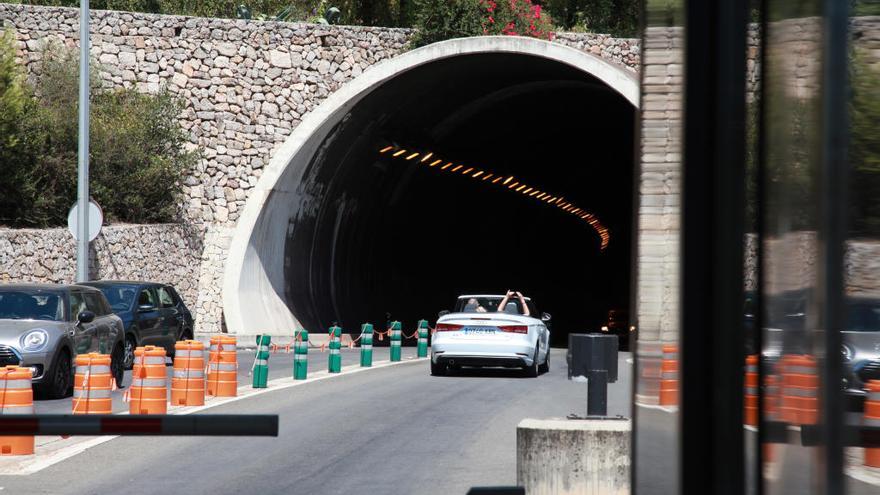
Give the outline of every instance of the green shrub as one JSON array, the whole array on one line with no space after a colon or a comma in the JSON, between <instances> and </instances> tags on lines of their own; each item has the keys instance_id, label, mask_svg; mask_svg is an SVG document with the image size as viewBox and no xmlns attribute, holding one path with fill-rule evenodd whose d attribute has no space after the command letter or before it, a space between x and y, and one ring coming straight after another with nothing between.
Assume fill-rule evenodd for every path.
<instances>
[{"instance_id":1,"label":"green shrub","mask_svg":"<svg viewBox=\"0 0 880 495\"><path fill-rule=\"evenodd\" d=\"M133 89L103 90L98 79L92 76L90 106L90 174L91 196L101 205L108 220L141 223L173 221L177 217L180 180L194 164L198 155L185 149L186 136L179 125L178 116L183 107L178 100L164 91L156 95L139 94ZM34 85L23 90L28 94L15 131L16 147L13 153L0 151L0 167L4 172L4 180L0 182L0 223L17 227L44 227L65 225L68 211L76 197L78 134L78 59L76 51L54 45L45 49ZM0 81L9 72L0 62ZM9 46L0 47L0 53L9 53ZM93 75L99 71L93 64ZM0 55L1 62L8 55Z\"/></svg>"},{"instance_id":2,"label":"green shrub","mask_svg":"<svg viewBox=\"0 0 880 495\"><path fill-rule=\"evenodd\" d=\"M483 35L481 0L417 0L416 7L416 24L417 30L410 43L414 48L449 39L472 36Z\"/></svg>"}]
</instances>

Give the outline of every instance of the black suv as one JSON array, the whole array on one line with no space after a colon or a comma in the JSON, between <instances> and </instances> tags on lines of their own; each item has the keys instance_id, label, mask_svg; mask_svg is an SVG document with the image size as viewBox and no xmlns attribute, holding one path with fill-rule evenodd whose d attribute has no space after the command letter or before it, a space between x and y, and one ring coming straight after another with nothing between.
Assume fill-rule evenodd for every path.
<instances>
[{"instance_id":1,"label":"black suv","mask_svg":"<svg viewBox=\"0 0 880 495\"><path fill-rule=\"evenodd\" d=\"M173 357L175 344L178 340L193 339L193 317L176 290L170 285L151 282L125 281L95 281L82 284L91 286L101 290L109 302L113 311L122 319L125 330L125 354L124 361L126 369L132 368L134 357L134 349L139 346L151 345L164 347L169 356Z\"/></svg>"}]
</instances>

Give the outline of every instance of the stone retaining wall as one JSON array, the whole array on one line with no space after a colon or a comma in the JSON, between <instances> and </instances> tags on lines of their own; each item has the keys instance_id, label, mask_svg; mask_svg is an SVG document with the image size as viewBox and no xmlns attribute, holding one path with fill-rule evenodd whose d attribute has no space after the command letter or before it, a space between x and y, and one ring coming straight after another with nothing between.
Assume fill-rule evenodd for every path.
<instances>
[{"instance_id":1,"label":"stone retaining wall","mask_svg":"<svg viewBox=\"0 0 880 495\"><path fill-rule=\"evenodd\" d=\"M199 270L204 249L205 232L200 228L174 224L155 224L151 225L121 225L105 226L95 241L91 243L90 270L92 279L145 280L174 284L191 311L196 312L199 295ZM76 247L74 239L66 228L58 229L0 229L0 282L34 282L71 283L75 280L76 264Z\"/></svg>"}]
</instances>

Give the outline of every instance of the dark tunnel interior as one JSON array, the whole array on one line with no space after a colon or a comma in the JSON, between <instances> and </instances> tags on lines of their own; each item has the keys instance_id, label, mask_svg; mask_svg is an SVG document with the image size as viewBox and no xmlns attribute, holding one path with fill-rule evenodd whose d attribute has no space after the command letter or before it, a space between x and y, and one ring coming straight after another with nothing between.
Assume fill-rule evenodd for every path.
<instances>
[{"instance_id":1,"label":"dark tunnel interior","mask_svg":"<svg viewBox=\"0 0 880 495\"><path fill-rule=\"evenodd\" d=\"M425 318L433 325L439 310L450 309L457 295L471 293L501 293L510 288L533 298L539 311L552 314L553 345L566 345L568 332L597 331L610 309L627 309L630 304L631 233L633 228L634 108L625 98L584 72L564 64L533 56L509 54L462 55L430 63L397 75L357 103L329 135L309 163L299 187L301 202L289 206L295 210L285 246L286 298L294 315L306 328L321 332L335 321L352 334L367 320L382 329L389 319L402 321L405 334L412 332L418 319ZM502 175L557 195L593 214L610 230L610 244L602 251L596 231L578 217L500 185L427 165L437 159ZM434 155L427 162L380 152L386 145Z\"/></svg>"}]
</instances>

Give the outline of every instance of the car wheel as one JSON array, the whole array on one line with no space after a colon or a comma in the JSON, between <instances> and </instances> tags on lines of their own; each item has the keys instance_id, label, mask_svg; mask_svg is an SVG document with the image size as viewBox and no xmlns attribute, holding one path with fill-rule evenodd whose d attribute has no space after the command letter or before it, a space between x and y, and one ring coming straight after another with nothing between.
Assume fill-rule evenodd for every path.
<instances>
[{"instance_id":1,"label":"car wheel","mask_svg":"<svg viewBox=\"0 0 880 495\"><path fill-rule=\"evenodd\" d=\"M43 390L49 399L60 399L66 397L71 391L72 387L71 358L67 351L61 350L49 375L45 376L48 380L43 386Z\"/></svg>"},{"instance_id":2,"label":"car wheel","mask_svg":"<svg viewBox=\"0 0 880 495\"><path fill-rule=\"evenodd\" d=\"M538 352L538 347L536 346L535 352L532 365L524 368L525 373L527 377L534 378L539 375Z\"/></svg>"},{"instance_id":3,"label":"car wheel","mask_svg":"<svg viewBox=\"0 0 880 495\"><path fill-rule=\"evenodd\" d=\"M125 366L125 353L123 344L120 343L116 345L111 355L111 372L118 388L122 388L122 383L124 378Z\"/></svg>"},{"instance_id":4,"label":"car wheel","mask_svg":"<svg viewBox=\"0 0 880 495\"><path fill-rule=\"evenodd\" d=\"M431 376L443 376L447 374L447 367L445 364L437 363L436 364L432 361L430 365Z\"/></svg>"},{"instance_id":5,"label":"car wheel","mask_svg":"<svg viewBox=\"0 0 880 495\"><path fill-rule=\"evenodd\" d=\"M125 336L123 352L123 365L124 369L128 370L133 368L134 358L134 352L137 346L137 342L133 334L129 334Z\"/></svg>"},{"instance_id":6,"label":"car wheel","mask_svg":"<svg viewBox=\"0 0 880 495\"><path fill-rule=\"evenodd\" d=\"M544 362L539 366L538 371L543 374L549 372L549 350L548 348L545 358Z\"/></svg>"}]
</instances>

